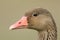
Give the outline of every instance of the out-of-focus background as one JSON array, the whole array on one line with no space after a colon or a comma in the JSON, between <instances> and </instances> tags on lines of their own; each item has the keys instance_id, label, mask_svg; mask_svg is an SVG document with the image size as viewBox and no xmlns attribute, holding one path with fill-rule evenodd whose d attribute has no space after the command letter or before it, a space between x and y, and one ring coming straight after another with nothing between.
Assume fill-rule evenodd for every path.
<instances>
[{"instance_id":1,"label":"out-of-focus background","mask_svg":"<svg viewBox=\"0 0 60 40\"><path fill-rule=\"evenodd\" d=\"M0 0L0 40L37 40L37 33L38 35L37 31L32 30L34 31L30 30L26 29L28 30L15 30L11 31L9 30L9 26L14 23L22 17L26 11L27 10L40 7L43 8L44 8L50 11L54 18L57 25L58 35L58 40L60 40L60 0Z\"/></svg>"}]
</instances>

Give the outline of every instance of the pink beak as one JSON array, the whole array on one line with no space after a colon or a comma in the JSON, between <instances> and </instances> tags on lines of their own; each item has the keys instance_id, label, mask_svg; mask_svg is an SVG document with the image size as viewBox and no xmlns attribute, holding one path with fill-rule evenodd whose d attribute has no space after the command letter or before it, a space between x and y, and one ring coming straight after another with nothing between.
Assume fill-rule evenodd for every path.
<instances>
[{"instance_id":1,"label":"pink beak","mask_svg":"<svg viewBox=\"0 0 60 40\"><path fill-rule=\"evenodd\" d=\"M25 27L23 28L27 27L28 23L27 22L27 17L25 16L24 15L21 19L9 27L10 30L20 28Z\"/></svg>"}]
</instances>

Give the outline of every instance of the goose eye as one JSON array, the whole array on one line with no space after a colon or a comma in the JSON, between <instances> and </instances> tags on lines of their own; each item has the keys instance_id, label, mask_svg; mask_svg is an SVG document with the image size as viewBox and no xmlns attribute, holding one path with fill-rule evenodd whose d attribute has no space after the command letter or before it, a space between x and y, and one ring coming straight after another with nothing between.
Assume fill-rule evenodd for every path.
<instances>
[{"instance_id":1,"label":"goose eye","mask_svg":"<svg viewBox=\"0 0 60 40\"><path fill-rule=\"evenodd\" d=\"M39 14L33 14L33 16L37 16Z\"/></svg>"}]
</instances>

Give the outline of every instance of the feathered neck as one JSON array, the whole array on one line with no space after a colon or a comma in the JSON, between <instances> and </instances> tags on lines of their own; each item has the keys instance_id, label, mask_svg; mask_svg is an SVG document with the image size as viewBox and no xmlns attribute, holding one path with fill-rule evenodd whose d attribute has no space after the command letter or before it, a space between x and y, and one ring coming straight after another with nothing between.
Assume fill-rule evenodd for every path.
<instances>
[{"instance_id":1,"label":"feathered neck","mask_svg":"<svg viewBox=\"0 0 60 40\"><path fill-rule=\"evenodd\" d=\"M51 27L47 30L41 31L40 30L38 34L39 38L38 40L57 40L57 32L56 28L53 27L52 29Z\"/></svg>"}]
</instances>

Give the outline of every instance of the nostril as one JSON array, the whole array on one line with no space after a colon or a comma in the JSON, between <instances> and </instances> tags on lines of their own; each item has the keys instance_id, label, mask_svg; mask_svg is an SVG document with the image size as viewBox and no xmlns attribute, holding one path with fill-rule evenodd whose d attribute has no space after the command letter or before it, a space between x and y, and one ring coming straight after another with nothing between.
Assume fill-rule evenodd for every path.
<instances>
[{"instance_id":1,"label":"nostril","mask_svg":"<svg viewBox=\"0 0 60 40\"><path fill-rule=\"evenodd\" d=\"M17 23L20 24L21 24L21 22Z\"/></svg>"}]
</instances>

